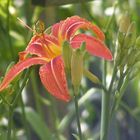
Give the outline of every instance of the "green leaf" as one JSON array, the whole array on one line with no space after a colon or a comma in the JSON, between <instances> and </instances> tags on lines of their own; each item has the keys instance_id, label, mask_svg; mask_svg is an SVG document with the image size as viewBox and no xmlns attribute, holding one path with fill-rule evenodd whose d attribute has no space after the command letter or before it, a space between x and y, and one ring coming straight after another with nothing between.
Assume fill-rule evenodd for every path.
<instances>
[{"instance_id":1,"label":"green leaf","mask_svg":"<svg viewBox=\"0 0 140 140\"><path fill-rule=\"evenodd\" d=\"M41 118L33 109L29 107L25 107L26 118L29 123L33 129L40 138L40 140L51 140L51 134L48 127L45 125L45 123ZM21 110L19 108L19 110L21 114Z\"/></svg>"},{"instance_id":2,"label":"green leaf","mask_svg":"<svg viewBox=\"0 0 140 140\"><path fill-rule=\"evenodd\" d=\"M59 131L62 132L67 128L65 127L69 127L68 126L71 122L75 114L75 111L74 104L71 109L67 115L65 115L65 116L61 121L58 128L59 128ZM78 104L80 110L82 106L93 94L94 94L96 90L93 88L90 89L79 99Z\"/></svg>"}]
</instances>

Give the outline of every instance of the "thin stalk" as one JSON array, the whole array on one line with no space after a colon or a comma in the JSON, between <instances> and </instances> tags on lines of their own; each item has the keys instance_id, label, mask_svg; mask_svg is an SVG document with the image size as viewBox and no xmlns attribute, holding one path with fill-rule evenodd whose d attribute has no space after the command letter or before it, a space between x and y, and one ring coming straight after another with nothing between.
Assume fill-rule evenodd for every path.
<instances>
[{"instance_id":1,"label":"thin stalk","mask_svg":"<svg viewBox=\"0 0 140 140\"><path fill-rule=\"evenodd\" d=\"M128 105L121 101L120 102L120 106L122 106L133 118L137 121L139 122L137 123L140 123L140 119L139 116L135 115L133 111Z\"/></svg>"},{"instance_id":2,"label":"thin stalk","mask_svg":"<svg viewBox=\"0 0 140 140\"><path fill-rule=\"evenodd\" d=\"M21 86L15 98L9 107L9 110L8 121L9 119L8 124L8 129L7 136L7 140L11 140L11 136L12 122L13 111L16 104L18 100L17 100L22 91L26 84L29 76L30 70L31 69L28 69L25 74L22 85Z\"/></svg>"},{"instance_id":3,"label":"thin stalk","mask_svg":"<svg viewBox=\"0 0 140 140\"><path fill-rule=\"evenodd\" d=\"M128 84L129 80L129 73L126 77L124 82L119 90L119 96L116 100L115 98L115 102L113 103L112 108L110 113L110 117L111 119L114 113L118 107L125 92L125 90Z\"/></svg>"},{"instance_id":4,"label":"thin stalk","mask_svg":"<svg viewBox=\"0 0 140 140\"><path fill-rule=\"evenodd\" d=\"M113 85L117 72L117 65L116 62L114 67L112 76L110 84L108 90L109 93L112 91Z\"/></svg>"},{"instance_id":5,"label":"thin stalk","mask_svg":"<svg viewBox=\"0 0 140 140\"><path fill-rule=\"evenodd\" d=\"M4 103L8 105L9 108L11 105L5 98L6 97L2 97L4 96L0 94L0 97Z\"/></svg>"},{"instance_id":6,"label":"thin stalk","mask_svg":"<svg viewBox=\"0 0 140 140\"><path fill-rule=\"evenodd\" d=\"M108 110L110 103L110 93L109 95L107 91L106 93L103 89L102 100L101 108L102 106L101 115L101 123L100 136L100 140L105 140L103 139L107 137L107 133L109 132L104 131L108 129L107 126L108 128L108 120L109 122L108 118L109 112L109 108ZM106 86L106 75L107 71L106 73L107 69L107 64L104 60L103 62L103 76L102 77L103 81L103 85Z\"/></svg>"},{"instance_id":7,"label":"thin stalk","mask_svg":"<svg viewBox=\"0 0 140 140\"><path fill-rule=\"evenodd\" d=\"M110 105L110 94L109 93L105 93L105 91L102 95L102 103L101 118L101 133L100 140L107 140L108 134L109 121L109 117Z\"/></svg>"},{"instance_id":8,"label":"thin stalk","mask_svg":"<svg viewBox=\"0 0 140 140\"><path fill-rule=\"evenodd\" d=\"M117 70L117 66L116 63L113 70L113 74L112 77L108 91L109 92L104 92L102 95L102 103L101 118L101 125L100 136L100 140L107 140L108 138L109 121L110 111L110 103L111 93L113 86L113 85L115 78ZM103 82L105 82L104 79L105 81L105 77L103 77Z\"/></svg>"},{"instance_id":9,"label":"thin stalk","mask_svg":"<svg viewBox=\"0 0 140 140\"><path fill-rule=\"evenodd\" d=\"M107 64L104 60L103 63L103 75L102 77L103 81L103 85L101 85L104 91L102 95L102 103L101 107L102 105L101 112L101 123L100 136L100 140L107 140L108 136L109 123L109 119L110 105L111 92L113 87L113 85L115 78L117 70L117 63L115 63L113 71L113 73L109 88L108 89L107 91L106 88L106 80L107 68ZM114 10L112 15L107 24L105 30L105 34L107 33L111 24L113 20L114 15L116 7L116 3L114 6Z\"/></svg>"},{"instance_id":10,"label":"thin stalk","mask_svg":"<svg viewBox=\"0 0 140 140\"><path fill-rule=\"evenodd\" d=\"M107 33L110 27L114 17L115 11L117 6L117 2L116 4L115 2L114 7L113 13L108 22L105 29L105 35Z\"/></svg>"},{"instance_id":11,"label":"thin stalk","mask_svg":"<svg viewBox=\"0 0 140 140\"><path fill-rule=\"evenodd\" d=\"M112 118L113 113L115 108L116 108L117 99L116 96L118 95L115 95L119 93L119 95L123 93L120 93L121 86L122 87L126 84L123 83L125 75L126 74L122 75L121 75L119 80L118 83L117 88L115 93L114 100L112 104L112 107L110 113L110 118ZM121 90L121 92L125 92L123 91ZM127 78L126 77L126 79L127 79ZM125 82L126 82L126 81L125 80Z\"/></svg>"},{"instance_id":12,"label":"thin stalk","mask_svg":"<svg viewBox=\"0 0 140 140\"><path fill-rule=\"evenodd\" d=\"M74 97L75 109L76 113L77 123L79 135L79 139L82 140L82 135L80 121L79 112L78 101L77 97L79 89L78 88L74 88Z\"/></svg>"},{"instance_id":13,"label":"thin stalk","mask_svg":"<svg viewBox=\"0 0 140 140\"><path fill-rule=\"evenodd\" d=\"M12 101L12 106L15 106L19 97L19 96L26 85L30 74L30 69L28 69L25 74L22 84L17 94L16 95L15 99Z\"/></svg>"},{"instance_id":14,"label":"thin stalk","mask_svg":"<svg viewBox=\"0 0 140 140\"><path fill-rule=\"evenodd\" d=\"M102 76L103 84L106 88L106 80L107 68L107 64L105 60L103 60L103 75Z\"/></svg>"},{"instance_id":15,"label":"thin stalk","mask_svg":"<svg viewBox=\"0 0 140 140\"><path fill-rule=\"evenodd\" d=\"M53 122L54 126L55 136L57 140L60 140L60 137L58 129L58 117L55 103L52 97L50 95L49 98L51 102L51 110Z\"/></svg>"},{"instance_id":16,"label":"thin stalk","mask_svg":"<svg viewBox=\"0 0 140 140\"><path fill-rule=\"evenodd\" d=\"M11 135L12 125L12 121L13 111L13 107L10 106L9 109L8 114L9 112L8 117L8 127L7 136L7 140L11 140Z\"/></svg>"}]
</instances>

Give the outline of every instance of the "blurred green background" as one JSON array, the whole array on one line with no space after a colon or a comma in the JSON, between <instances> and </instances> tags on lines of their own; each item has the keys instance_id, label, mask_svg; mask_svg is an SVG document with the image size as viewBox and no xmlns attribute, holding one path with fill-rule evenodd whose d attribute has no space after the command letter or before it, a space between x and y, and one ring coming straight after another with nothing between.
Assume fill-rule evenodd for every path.
<instances>
[{"instance_id":1,"label":"blurred green background","mask_svg":"<svg viewBox=\"0 0 140 140\"><path fill-rule=\"evenodd\" d=\"M53 24L70 16L78 15L87 19L98 25L105 32L107 24L111 18L111 23L106 33L106 43L113 53L115 50L115 43L117 35L120 16L127 11L130 15L131 21L135 21L137 26L137 35L139 35L140 29L140 0L119 0L114 13L114 0L90 0L90 2L87 0L19 0L0 0L0 77L4 76L7 67L12 61L17 62L18 60L18 52L23 51L26 47L31 38L33 33L21 24L17 19L17 17L23 20L26 24L32 28L36 22L40 19L45 23L46 28ZM13 140L54 140L58 140L55 136L57 130L61 133L61 140L75 140L73 134L77 134L76 125L76 119L74 113L74 109L73 102L68 103L64 103L53 98L47 93L41 84L38 75L38 66L32 71L28 85L24 90L22 94L22 97L25 109L25 117L23 117L23 112L20 106L22 102L20 100L15 109L13 117L13 132L12 130ZM139 91L140 85L138 76L130 83L123 98L123 101L111 122L109 132L109 140L136 140L140 139L140 95ZM87 79L83 78L81 89L81 95L83 95L80 99L80 104L81 122L82 130L86 140L99 140L101 105L101 90L91 83ZM8 108L0 99L0 140L6 140ZM90 70L101 79L102 73L102 60L95 57L90 59L90 62L86 63ZM113 62L108 62L109 66L107 78L110 79L110 74ZM9 94L5 96L10 100L14 98L14 94Z\"/></svg>"}]
</instances>

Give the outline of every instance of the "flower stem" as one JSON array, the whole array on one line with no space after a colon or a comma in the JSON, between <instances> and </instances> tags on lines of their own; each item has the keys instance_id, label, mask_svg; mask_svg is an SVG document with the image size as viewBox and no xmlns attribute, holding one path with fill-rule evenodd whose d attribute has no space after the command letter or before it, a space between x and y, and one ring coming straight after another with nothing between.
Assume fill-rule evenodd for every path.
<instances>
[{"instance_id":1,"label":"flower stem","mask_svg":"<svg viewBox=\"0 0 140 140\"><path fill-rule=\"evenodd\" d=\"M110 108L109 110L110 106L110 94L105 92L102 94L102 104L101 119L101 135L100 140L107 140L108 134L109 119L109 112Z\"/></svg>"},{"instance_id":2,"label":"flower stem","mask_svg":"<svg viewBox=\"0 0 140 140\"><path fill-rule=\"evenodd\" d=\"M59 120L58 119L58 115L56 107L56 103L55 102L51 96L49 96L49 98L51 102L51 110L52 116L52 120L54 124L55 138L58 140L60 140L60 136L58 128L58 124Z\"/></svg>"},{"instance_id":3,"label":"flower stem","mask_svg":"<svg viewBox=\"0 0 140 140\"><path fill-rule=\"evenodd\" d=\"M30 71L32 70L28 69L25 74L24 77L22 84L18 92L17 92L16 96L12 102L12 103L13 108L16 104L19 97L19 96L26 85L30 74Z\"/></svg>"},{"instance_id":4,"label":"flower stem","mask_svg":"<svg viewBox=\"0 0 140 140\"><path fill-rule=\"evenodd\" d=\"M74 95L75 109L76 113L77 123L79 135L79 139L82 140L82 135L80 121L79 112L78 103L77 94L79 89L78 88L74 88Z\"/></svg>"},{"instance_id":5,"label":"flower stem","mask_svg":"<svg viewBox=\"0 0 140 140\"><path fill-rule=\"evenodd\" d=\"M110 102L111 94L113 86L113 85L115 78L117 69L117 65L116 62L113 70L113 74L112 77L108 91L103 93L102 96L102 103L101 118L101 125L100 136L100 140L107 140L108 138L109 121L110 111ZM104 81L103 85L105 82L105 76L104 78L105 74L103 77L103 83ZM105 63L104 64L105 66Z\"/></svg>"},{"instance_id":6,"label":"flower stem","mask_svg":"<svg viewBox=\"0 0 140 140\"><path fill-rule=\"evenodd\" d=\"M119 95L117 99L115 99L115 101L113 103L110 114L110 118L112 118L113 115L117 109L120 104L122 98L125 92L125 90L129 82L129 74L128 74L125 79L123 83L122 82L122 86L118 89L117 90L119 93Z\"/></svg>"},{"instance_id":7,"label":"flower stem","mask_svg":"<svg viewBox=\"0 0 140 140\"><path fill-rule=\"evenodd\" d=\"M9 107L8 123L8 129L7 136L7 140L11 140L11 136L12 122L13 111L16 104L18 100L17 100L22 91L26 84L29 76L30 70L31 69L27 70L24 77L23 82L15 98L12 102L10 106Z\"/></svg>"}]
</instances>

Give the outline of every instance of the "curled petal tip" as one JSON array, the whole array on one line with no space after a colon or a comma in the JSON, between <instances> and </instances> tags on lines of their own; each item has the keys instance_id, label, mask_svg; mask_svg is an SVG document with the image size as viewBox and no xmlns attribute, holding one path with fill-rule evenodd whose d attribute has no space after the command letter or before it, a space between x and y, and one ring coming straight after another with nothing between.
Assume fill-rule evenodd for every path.
<instances>
[{"instance_id":1,"label":"curled petal tip","mask_svg":"<svg viewBox=\"0 0 140 140\"><path fill-rule=\"evenodd\" d=\"M87 35L83 34L79 34L75 36L74 36L72 40L71 39L71 44L73 48L78 48L80 47L82 42L85 42L86 44L86 49L91 55L95 55L96 56L101 57L108 60L112 60L113 57L112 56L111 52L102 41L92 36Z\"/></svg>"}]
</instances>

